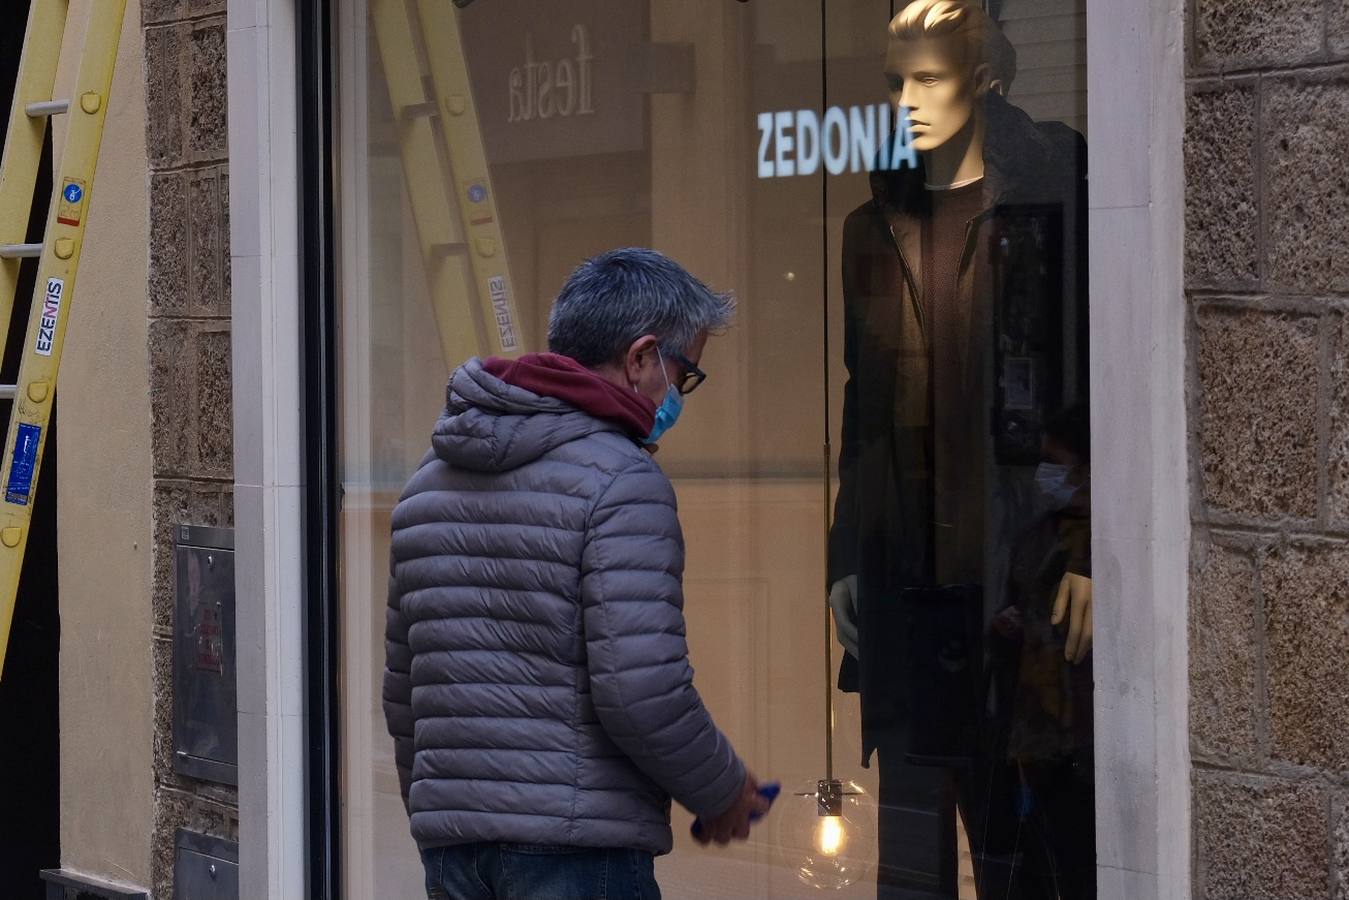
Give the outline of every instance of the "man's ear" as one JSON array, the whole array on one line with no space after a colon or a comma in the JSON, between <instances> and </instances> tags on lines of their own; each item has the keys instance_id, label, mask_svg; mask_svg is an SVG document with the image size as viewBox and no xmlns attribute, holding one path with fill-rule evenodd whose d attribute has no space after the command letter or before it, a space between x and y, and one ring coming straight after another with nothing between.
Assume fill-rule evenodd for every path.
<instances>
[{"instance_id":1,"label":"man's ear","mask_svg":"<svg viewBox=\"0 0 1349 900\"><path fill-rule=\"evenodd\" d=\"M1007 91L1005 84L1001 79L995 79L990 81L989 88L992 92L1004 98L1006 97Z\"/></svg>"},{"instance_id":2,"label":"man's ear","mask_svg":"<svg viewBox=\"0 0 1349 900\"><path fill-rule=\"evenodd\" d=\"M648 363L648 356L656 356L658 340L654 335L644 335L630 345L624 360L624 368L629 384L635 385L640 382L641 372Z\"/></svg>"}]
</instances>

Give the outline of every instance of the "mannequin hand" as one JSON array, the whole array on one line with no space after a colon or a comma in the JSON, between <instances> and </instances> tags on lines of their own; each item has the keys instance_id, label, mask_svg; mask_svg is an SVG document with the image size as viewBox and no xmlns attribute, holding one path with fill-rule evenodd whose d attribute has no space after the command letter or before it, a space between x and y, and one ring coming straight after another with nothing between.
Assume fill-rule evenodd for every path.
<instances>
[{"instance_id":1,"label":"mannequin hand","mask_svg":"<svg viewBox=\"0 0 1349 900\"><path fill-rule=\"evenodd\" d=\"M850 575L838 581L832 586L829 596L829 604L832 610L838 637L844 648L855 657L859 657L857 617L857 600L858 580L856 575Z\"/></svg>"},{"instance_id":2,"label":"mannequin hand","mask_svg":"<svg viewBox=\"0 0 1349 900\"><path fill-rule=\"evenodd\" d=\"M1091 578L1067 572L1060 582L1050 624L1061 625L1067 617L1068 631L1065 646L1065 659L1075 664L1082 662L1089 652L1092 641L1092 616L1093 586Z\"/></svg>"}]
</instances>

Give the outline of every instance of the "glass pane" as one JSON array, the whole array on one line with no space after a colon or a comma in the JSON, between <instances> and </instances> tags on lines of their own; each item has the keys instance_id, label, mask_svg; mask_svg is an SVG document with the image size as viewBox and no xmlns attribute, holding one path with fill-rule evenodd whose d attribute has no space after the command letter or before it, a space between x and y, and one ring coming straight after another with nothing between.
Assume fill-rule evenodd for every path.
<instances>
[{"instance_id":1,"label":"glass pane","mask_svg":"<svg viewBox=\"0 0 1349 900\"><path fill-rule=\"evenodd\" d=\"M946 896L975 896L971 847L1020 861L1024 894L985 890L982 896L1045 896L1034 879L1092 861L1090 761L1056 757L1046 776L1035 748L1045 716L1057 748L1090 726L1090 665L1056 667L1041 604L1022 613L1022 634L1042 625L1045 641L1008 645L1017 561L1049 579L1049 557L1029 559L1022 534L1063 513L1034 498L1036 482L1063 494L1054 469L1038 469L1049 421L1079 400L1085 330L1076 203L1032 180L1031 193L965 235L949 280L977 284L957 317L931 316L944 339L925 345L904 312L932 301L924 277L951 254L928 245L933 226L916 220L908 277L887 234L907 213L875 199L925 173L888 85L890 0L649 0L478 0L462 10L443 0L347 0L340 16L341 239L345 892L353 898L426 895L382 704L392 509L428 449L452 371L468 358L545 351L551 302L579 262L614 247L654 247L739 303L734 325L709 341L698 367L709 373L655 457L674 485L686 547L683 608L695 686L716 723L760 780L781 782L784 794L745 844L703 849L689 836L693 815L673 805L673 852L656 860L665 897L876 895L879 885L914 879ZM1069 127L1085 135L1085 62L1080 1L1006 0L993 12L1016 53L1018 74L1000 80L1032 147L1017 159L1040 173L1052 153L1058 182L1081 175ZM857 575L851 606L839 602L869 664L860 667L827 629L830 586ZM907 518L905 479L922 484L917 522L948 513L966 529L944 544ZM962 414L948 423L900 382L924 383ZM1041 805L1018 835L1014 802L1026 783ZM979 739L914 761L916 732L934 741ZM895 728L896 706L913 707L926 728ZM982 49L961 54L952 74L969 81ZM917 588L937 616L916 619L908 592ZM940 547L906 570L899 548ZM996 157L1004 135L990 125L986 142ZM964 674L936 677L948 662Z\"/></svg>"},{"instance_id":2,"label":"glass pane","mask_svg":"<svg viewBox=\"0 0 1349 900\"><path fill-rule=\"evenodd\" d=\"M830 553L831 599L846 632L856 635L840 677L861 696L863 741L879 772L878 882L882 896L1094 897L1092 674L1087 644L1072 631L1080 616L1090 629L1089 429L1087 412L1084 11L1080 3L1007 0L989 13L956 4L914 2L893 20L883 68L891 100L908 122L873 173L870 186L829 210L841 217L842 345L831 358L844 363L837 499Z\"/></svg>"}]
</instances>

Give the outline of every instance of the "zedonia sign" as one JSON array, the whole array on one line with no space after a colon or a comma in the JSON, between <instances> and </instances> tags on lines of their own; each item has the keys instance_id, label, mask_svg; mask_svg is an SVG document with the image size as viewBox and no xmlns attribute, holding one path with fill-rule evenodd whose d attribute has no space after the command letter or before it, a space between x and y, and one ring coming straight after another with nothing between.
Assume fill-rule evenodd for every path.
<instances>
[{"instance_id":1,"label":"zedonia sign","mask_svg":"<svg viewBox=\"0 0 1349 900\"><path fill-rule=\"evenodd\" d=\"M893 108L888 103L865 106L831 107L822 114L807 109L759 113L757 117L758 143L757 173L760 179L813 175L822 168L831 175L916 167L918 160L908 127L895 127L908 121L908 108Z\"/></svg>"}]
</instances>

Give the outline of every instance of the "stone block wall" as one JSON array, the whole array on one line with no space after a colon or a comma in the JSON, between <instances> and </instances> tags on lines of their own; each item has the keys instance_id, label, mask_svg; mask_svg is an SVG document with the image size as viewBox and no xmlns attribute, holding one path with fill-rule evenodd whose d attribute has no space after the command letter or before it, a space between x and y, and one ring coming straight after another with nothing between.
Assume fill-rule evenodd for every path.
<instances>
[{"instance_id":1,"label":"stone block wall","mask_svg":"<svg viewBox=\"0 0 1349 900\"><path fill-rule=\"evenodd\" d=\"M232 432L225 11L224 0L142 0L142 24L144 31L151 236L148 272L150 377L153 468L153 581L154 801L152 887L155 898L173 898L174 831L180 826L238 841L237 789L177 775L172 768L172 650L175 524L232 527Z\"/></svg>"},{"instance_id":2,"label":"stone block wall","mask_svg":"<svg viewBox=\"0 0 1349 900\"><path fill-rule=\"evenodd\" d=\"M1349 3L1344 0L1188 0L1185 270L1190 319L1193 572L1190 606L1190 734L1193 759L1194 897L1206 900L1349 900Z\"/></svg>"}]
</instances>

